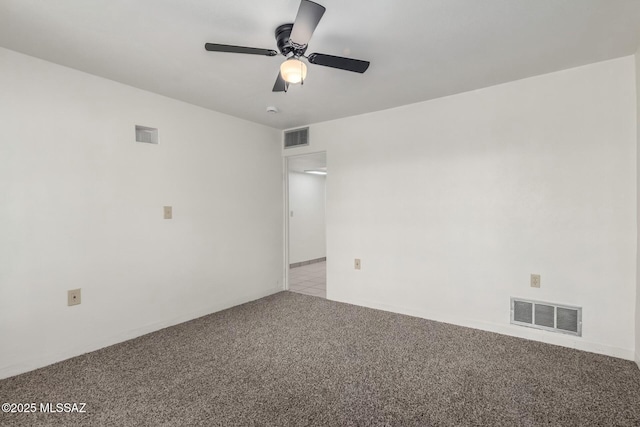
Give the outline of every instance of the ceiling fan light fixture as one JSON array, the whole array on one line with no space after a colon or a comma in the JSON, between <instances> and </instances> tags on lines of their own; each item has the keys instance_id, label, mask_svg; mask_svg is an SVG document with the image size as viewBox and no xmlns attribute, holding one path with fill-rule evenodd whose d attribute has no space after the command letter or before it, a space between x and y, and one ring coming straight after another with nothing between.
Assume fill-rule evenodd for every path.
<instances>
[{"instance_id":1,"label":"ceiling fan light fixture","mask_svg":"<svg viewBox=\"0 0 640 427\"><path fill-rule=\"evenodd\" d=\"M296 58L289 58L281 64L280 69L281 75L284 80L290 84L296 84L300 83L306 79L307 73L307 67L305 63Z\"/></svg>"},{"instance_id":2,"label":"ceiling fan light fixture","mask_svg":"<svg viewBox=\"0 0 640 427\"><path fill-rule=\"evenodd\" d=\"M272 92L286 92L291 84L304 84L307 74L307 63L359 73L364 73L370 65L369 61L318 53L305 54L309 41L326 10L325 7L311 0L300 0L300 5L294 22L280 25L275 30L276 45L278 50L241 46L212 43L205 43L205 50L213 52L220 52L246 54L264 56L275 56L279 53L288 59L281 64ZM301 62L300 58L305 58L306 62ZM347 49L344 54L351 54Z\"/></svg>"}]
</instances>

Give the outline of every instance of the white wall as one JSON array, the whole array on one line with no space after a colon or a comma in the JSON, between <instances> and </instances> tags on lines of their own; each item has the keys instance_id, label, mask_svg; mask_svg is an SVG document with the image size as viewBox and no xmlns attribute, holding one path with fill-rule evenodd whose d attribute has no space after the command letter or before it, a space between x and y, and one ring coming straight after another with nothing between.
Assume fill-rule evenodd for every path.
<instances>
[{"instance_id":1,"label":"white wall","mask_svg":"<svg viewBox=\"0 0 640 427\"><path fill-rule=\"evenodd\" d=\"M303 173L289 172L289 264L326 257L325 208L325 176Z\"/></svg>"},{"instance_id":2,"label":"white wall","mask_svg":"<svg viewBox=\"0 0 640 427\"><path fill-rule=\"evenodd\" d=\"M0 378L22 372L253 299L281 290L283 274L283 196L279 131L230 117L0 48L0 284ZM159 145L134 143L134 125L159 127ZM82 287L82 305L66 307L66 290ZM173 205L174 220L162 220L162 206Z\"/></svg>"},{"instance_id":3,"label":"white wall","mask_svg":"<svg viewBox=\"0 0 640 427\"><path fill-rule=\"evenodd\" d=\"M325 149L332 169L327 178L327 217L328 297L335 300L375 307L631 359L634 354L636 243L636 138L634 58L630 56L399 108L310 126L312 146L288 151L289 156ZM581 338L509 325L511 296L583 306L583 334ZM529 274L541 274L542 288L529 287ZM353 270L353 258L362 258L362 271Z\"/></svg>"}]
</instances>

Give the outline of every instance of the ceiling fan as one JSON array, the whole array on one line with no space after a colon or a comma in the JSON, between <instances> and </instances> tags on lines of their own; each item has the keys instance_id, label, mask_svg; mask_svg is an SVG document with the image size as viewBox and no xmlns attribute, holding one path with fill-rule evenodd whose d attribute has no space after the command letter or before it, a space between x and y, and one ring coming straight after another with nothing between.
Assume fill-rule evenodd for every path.
<instances>
[{"instance_id":1,"label":"ceiling fan","mask_svg":"<svg viewBox=\"0 0 640 427\"><path fill-rule=\"evenodd\" d=\"M306 58L309 63L360 73L364 73L371 64L367 61L354 59L318 53L313 53L305 57L308 43L313 33L325 11L325 7L309 0L302 0L294 23L280 25L275 32L276 43L279 50L266 49L209 43L204 44L207 51L238 53L269 56L277 56L278 52L287 58L281 65L279 74L272 90L276 92L286 92L290 84L304 83L307 72L306 64L299 58Z\"/></svg>"}]
</instances>

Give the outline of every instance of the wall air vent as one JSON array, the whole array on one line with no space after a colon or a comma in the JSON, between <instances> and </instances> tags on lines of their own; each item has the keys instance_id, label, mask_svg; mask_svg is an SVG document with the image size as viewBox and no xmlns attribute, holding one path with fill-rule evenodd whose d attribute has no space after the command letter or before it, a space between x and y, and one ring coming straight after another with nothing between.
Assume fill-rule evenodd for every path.
<instances>
[{"instance_id":1,"label":"wall air vent","mask_svg":"<svg viewBox=\"0 0 640 427\"><path fill-rule=\"evenodd\" d=\"M309 144L309 128L308 127L287 131L284 132L284 149L310 145Z\"/></svg>"},{"instance_id":2,"label":"wall air vent","mask_svg":"<svg viewBox=\"0 0 640 427\"><path fill-rule=\"evenodd\" d=\"M143 126L135 125L136 142L141 142L145 143L158 144L158 128L152 128Z\"/></svg>"},{"instance_id":3,"label":"wall air vent","mask_svg":"<svg viewBox=\"0 0 640 427\"><path fill-rule=\"evenodd\" d=\"M582 328L582 308L552 303L511 298L511 323L517 325L574 335L581 336Z\"/></svg>"}]
</instances>

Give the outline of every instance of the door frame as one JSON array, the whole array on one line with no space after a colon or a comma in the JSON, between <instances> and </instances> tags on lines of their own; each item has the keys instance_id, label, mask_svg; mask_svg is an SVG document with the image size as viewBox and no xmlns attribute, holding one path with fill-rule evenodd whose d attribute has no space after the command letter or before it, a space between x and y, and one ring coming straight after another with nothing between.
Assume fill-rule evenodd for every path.
<instances>
[{"instance_id":1,"label":"door frame","mask_svg":"<svg viewBox=\"0 0 640 427\"><path fill-rule=\"evenodd\" d=\"M283 181L284 189L284 281L283 286L284 290L289 290L290 241L289 237L290 235L290 217L289 194L289 159L292 158L302 157L324 153L326 158L327 154L327 150L318 150L320 151L315 151L289 155L283 154L283 173L284 177ZM325 188L325 202L324 206L325 210L325 249L326 247L326 185Z\"/></svg>"}]
</instances>

